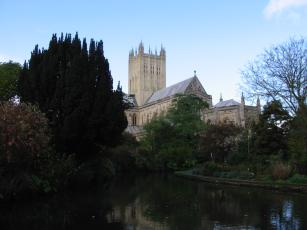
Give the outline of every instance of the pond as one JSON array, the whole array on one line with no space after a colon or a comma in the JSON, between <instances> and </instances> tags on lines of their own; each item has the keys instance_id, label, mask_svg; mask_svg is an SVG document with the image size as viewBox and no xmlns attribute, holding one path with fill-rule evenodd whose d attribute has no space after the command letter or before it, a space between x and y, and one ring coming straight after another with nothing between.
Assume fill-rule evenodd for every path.
<instances>
[{"instance_id":1,"label":"pond","mask_svg":"<svg viewBox=\"0 0 307 230\"><path fill-rule=\"evenodd\" d=\"M108 229L112 230L123 229L164 229L192 230L198 229L307 229L307 195L294 193L286 193L252 188L234 187L215 185L202 182L188 180L170 175L140 175L138 176L124 176L116 178L107 190L90 190L57 196L50 200L19 204L0 207L0 223L1 229Z\"/></svg>"}]
</instances>

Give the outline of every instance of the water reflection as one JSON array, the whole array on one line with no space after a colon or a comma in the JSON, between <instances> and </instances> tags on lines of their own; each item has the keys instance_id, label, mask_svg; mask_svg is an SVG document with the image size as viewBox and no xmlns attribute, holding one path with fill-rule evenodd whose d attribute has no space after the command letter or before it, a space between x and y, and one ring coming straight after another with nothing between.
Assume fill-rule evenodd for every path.
<instances>
[{"instance_id":1,"label":"water reflection","mask_svg":"<svg viewBox=\"0 0 307 230\"><path fill-rule=\"evenodd\" d=\"M295 217L293 214L293 202L290 200L285 200L282 205L281 209L272 209L271 212L271 224L277 229L283 230L286 229L300 229L300 223L299 218Z\"/></svg>"},{"instance_id":2,"label":"water reflection","mask_svg":"<svg viewBox=\"0 0 307 230\"><path fill-rule=\"evenodd\" d=\"M248 188L219 186L182 179L172 176L150 175L148 176L136 176L117 178L107 191L91 191L62 195L47 201L42 201L29 204L21 204L0 207L0 223L1 229L109 229L113 230L126 229L164 229L189 230L200 229L307 229L307 195L289 194Z\"/></svg>"},{"instance_id":3,"label":"water reflection","mask_svg":"<svg viewBox=\"0 0 307 230\"><path fill-rule=\"evenodd\" d=\"M279 192L237 187L225 187L190 181L179 178L155 176L150 176L145 178L134 178L130 180L125 179L125 184L121 178L114 184L111 190L110 196L115 198L112 202L112 210L107 213L107 220L110 222L123 222L127 229L307 229L306 220L307 207L302 204L307 204L307 195L279 193ZM121 191L121 194L114 194L113 191Z\"/></svg>"}]
</instances>

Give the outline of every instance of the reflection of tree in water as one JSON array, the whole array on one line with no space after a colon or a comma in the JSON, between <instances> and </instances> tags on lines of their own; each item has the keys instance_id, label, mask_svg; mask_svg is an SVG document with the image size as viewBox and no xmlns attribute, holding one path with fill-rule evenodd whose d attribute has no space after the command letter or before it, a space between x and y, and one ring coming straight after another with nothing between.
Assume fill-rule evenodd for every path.
<instances>
[{"instance_id":1,"label":"reflection of tree in water","mask_svg":"<svg viewBox=\"0 0 307 230\"><path fill-rule=\"evenodd\" d=\"M59 195L47 201L43 200L29 203L7 204L6 206L2 205L0 207L0 223L1 229L27 229L36 230L71 229L77 230L80 229L108 229L119 230L124 229L122 223L113 223L109 224L106 219L106 214L111 208L110 204L106 204L101 197L100 193L86 192L82 192L80 195L73 194Z\"/></svg>"},{"instance_id":2,"label":"reflection of tree in water","mask_svg":"<svg viewBox=\"0 0 307 230\"><path fill-rule=\"evenodd\" d=\"M132 199L125 202L129 206L122 205L114 200L114 205L118 211L119 206L127 211L130 208L129 214L133 209L135 213L133 218L126 218L124 222L127 221L135 227L140 226L141 222L146 225L149 229L155 229L149 227L157 226L161 229L219 229L225 227L236 226L232 229L240 228L247 229L296 229L298 222L302 230L307 228L299 218L294 216L299 213L302 217L306 208L297 206L297 203L307 202L306 196L298 197L297 195L285 194L255 189L236 187L232 188L225 186L218 186L186 180L180 178L155 176L151 176L144 178L138 178L132 182L133 192L131 192L130 187L115 189L117 191L124 190ZM275 218L272 223L272 215L275 215L272 210L281 210L281 218ZM291 211L289 211L289 206L283 205L286 200L292 201ZM138 195L134 198L129 194L134 193ZM134 223L130 220L134 218ZM277 226L287 226L279 228Z\"/></svg>"},{"instance_id":3,"label":"reflection of tree in water","mask_svg":"<svg viewBox=\"0 0 307 230\"><path fill-rule=\"evenodd\" d=\"M307 209L307 195L277 193L273 191L238 187L219 186L187 180L171 176L155 175L143 176L129 176L116 179L108 191L93 191L81 192L77 195L73 194L59 195L46 202L42 201L29 204L7 205L0 205L0 223L1 229L100 229L108 229L112 230L123 229L175 229L179 230L210 229L307 229L306 217Z\"/></svg>"}]
</instances>

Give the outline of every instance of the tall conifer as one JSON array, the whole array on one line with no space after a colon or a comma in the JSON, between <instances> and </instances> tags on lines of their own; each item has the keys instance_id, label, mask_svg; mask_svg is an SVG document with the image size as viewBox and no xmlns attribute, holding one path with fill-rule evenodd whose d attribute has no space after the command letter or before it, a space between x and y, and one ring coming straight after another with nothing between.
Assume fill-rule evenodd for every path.
<instances>
[{"instance_id":1,"label":"tall conifer","mask_svg":"<svg viewBox=\"0 0 307 230\"><path fill-rule=\"evenodd\" d=\"M92 38L88 50L86 40L81 41L76 33L73 39L70 34L63 35L58 39L55 33L52 37L47 50L40 50L36 45L30 57L29 64L25 63L19 79L18 89L21 101L37 104L42 111L46 113L54 134L54 141L58 150L64 152L73 153L75 152L82 155L98 152L99 150L98 146L115 144L119 138L127 123L124 113L124 106L122 100L122 93L119 86L117 90L113 91L113 81L109 67L108 61L104 56L102 40L96 43Z\"/></svg>"}]
</instances>

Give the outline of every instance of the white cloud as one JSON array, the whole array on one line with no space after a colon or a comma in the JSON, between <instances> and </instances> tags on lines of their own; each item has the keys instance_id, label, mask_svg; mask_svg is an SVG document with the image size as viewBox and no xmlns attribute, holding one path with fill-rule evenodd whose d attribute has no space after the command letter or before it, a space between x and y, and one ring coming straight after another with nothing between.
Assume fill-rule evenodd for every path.
<instances>
[{"instance_id":1,"label":"white cloud","mask_svg":"<svg viewBox=\"0 0 307 230\"><path fill-rule=\"evenodd\" d=\"M305 6L307 6L307 0L270 0L266 7L265 6L264 12L265 16L269 19L273 17L275 14L279 14L285 11L286 10L300 7Z\"/></svg>"}]
</instances>

